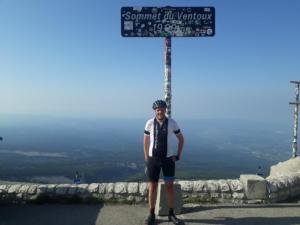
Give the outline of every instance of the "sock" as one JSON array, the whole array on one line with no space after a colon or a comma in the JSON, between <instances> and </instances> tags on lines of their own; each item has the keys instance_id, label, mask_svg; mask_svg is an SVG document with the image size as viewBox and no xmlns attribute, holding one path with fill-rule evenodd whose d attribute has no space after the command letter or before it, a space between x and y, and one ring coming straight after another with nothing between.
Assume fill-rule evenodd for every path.
<instances>
[{"instance_id":1,"label":"sock","mask_svg":"<svg viewBox=\"0 0 300 225\"><path fill-rule=\"evenodd\" d=\"M153 208L150 209L150 214L152 215L156 214L153 212L156 210Z\"/></svg>"},{"instance_id":2,"label":"sock","mask_svg":"<svg viewBox=\"0 0 300 225\"><path fill-rule=\"evenodd\" d=\"M169 215L173 215L174 213L173 208L170 208L169 211Z\"/></svg>"}]
</instances>

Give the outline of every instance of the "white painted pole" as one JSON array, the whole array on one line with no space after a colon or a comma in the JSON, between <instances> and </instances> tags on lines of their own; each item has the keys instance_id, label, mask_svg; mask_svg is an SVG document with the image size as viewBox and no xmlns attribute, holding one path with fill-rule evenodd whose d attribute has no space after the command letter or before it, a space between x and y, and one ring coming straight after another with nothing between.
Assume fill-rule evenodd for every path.
<instances>
[{"instance_id":1,"label":"white painted pole","mask_svg":"<svg viewBox=\"0 0 300 225\"><path fill-rule=\"evenodd\" d=\"M294 124L293 135L292 152L292 156L293 158L297 157L297 149L298 151L297 142L298 124L299 105L299 88L300 82L298 81L292 81L290 82L295 84L295 102L290 102L290 104L294 105Z\"/></svg>"},{"instance_id":2,"label":"white painted pole","mask_svg":"<svg viewBox=\"0 0 300 225\"><path fill-rule=\"evenodd\" d=\"M167 104L167 111L166 113L169 118L171 118L171 101L172 97L171 88L171 37L165 37L165 47L164 52L165 62L164 81L164 97Z\"/></svg>"}]
</instances>

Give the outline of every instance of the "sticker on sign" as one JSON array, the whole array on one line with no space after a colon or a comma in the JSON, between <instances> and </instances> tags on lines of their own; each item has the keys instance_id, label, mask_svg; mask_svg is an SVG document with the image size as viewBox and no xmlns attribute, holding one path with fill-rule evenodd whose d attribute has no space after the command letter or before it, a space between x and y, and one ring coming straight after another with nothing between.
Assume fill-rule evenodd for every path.
<instances>
[{"instance_id":1,"label":"sticker on sign","mask_svg":"<svg viewBox=\"0 0 300 225\"><path fill-rule=\"evenodd\" d=\"M123 37L194 37L215 36L215 7L121 7L121 33Z\"/></svg>"}]
</instances>

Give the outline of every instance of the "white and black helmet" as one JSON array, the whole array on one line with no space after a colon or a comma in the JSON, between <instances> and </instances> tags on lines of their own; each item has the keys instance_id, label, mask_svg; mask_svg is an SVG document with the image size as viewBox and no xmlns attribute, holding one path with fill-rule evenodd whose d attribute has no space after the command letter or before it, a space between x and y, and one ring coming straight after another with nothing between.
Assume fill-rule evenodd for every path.
<instances>
[{"instance_id":1,"label":"white and black helmet","mask_svg":"<svg viewBox=\"0 0 300 225\"><path fill-rule=\"evenodd\" d=\"M154 110L158 108L162 108L166 109L167 107L167 105L165 101L163 100L156 100L153 104L152 109L153 107L153 111Z\"/></svg>"}]
</instances>

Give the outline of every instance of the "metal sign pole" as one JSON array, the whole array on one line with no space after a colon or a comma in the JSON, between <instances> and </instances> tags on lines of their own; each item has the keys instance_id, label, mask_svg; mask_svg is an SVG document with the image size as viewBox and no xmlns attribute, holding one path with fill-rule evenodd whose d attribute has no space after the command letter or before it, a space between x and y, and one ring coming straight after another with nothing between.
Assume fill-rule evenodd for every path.
<instances>
[{"instance_id":1,"label":"metal sign pole","mask_svg":"<svg viewBox=\"0 0 300 225\"><path fill-rule=\"evenodd\" d=\"M169 6L165 7L121 7L121 35L124 37L161 37L165 38L164 55L165 60L164 83L164 97L167 104L167 108L166 115L171 118L171 102L172 98L171 87L171 37L211 37L215 35L215 7L172 7Z\"/></svg>"},{"instance_id":2,"label":"metal sign pole","mask_svg":"<svg viewBox=\"0 0 300 225\"><path fill-rule=\"evenodd\" d=\"M171 100L172 96L171 89L171 37L165 37L165 45L164 52L165 62L164 81L164 94L165 100L167 104L167 111L166 113L169 118L171 118Z\"/></svg>"},{"instance_id":3,"label":"metal sign pole","mask_svg":"<svg viewBox=\"0 0 300 225\"><path fill-rule=\"evenodd\" d=\"M292 156L293 158L297 157L297 148L298 150L297 144L297 140L298 124L298 120L299 104L299 89L300 81L292 81L290 82L295 84L295 92L296 96L295 98L295 102L290 102L291 105L294 105L294 126L293 135L292 152Z\"/></svg>"}]
</instances>

